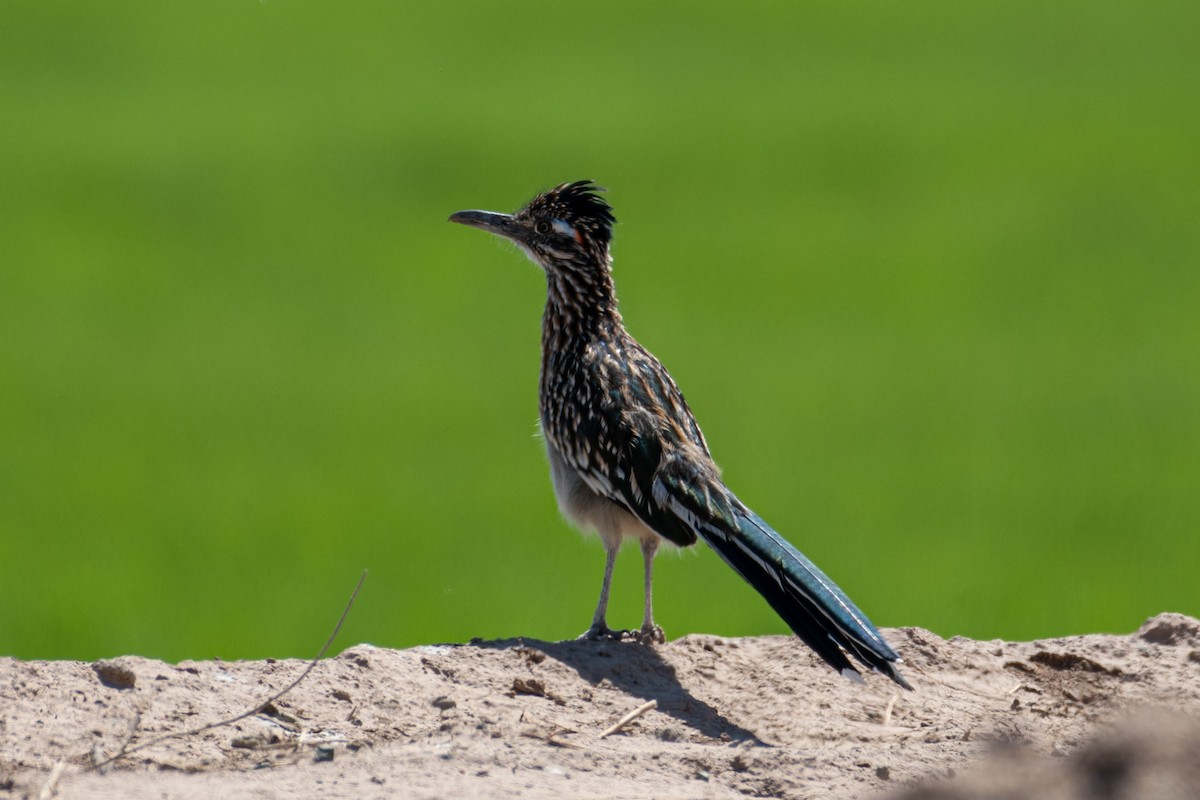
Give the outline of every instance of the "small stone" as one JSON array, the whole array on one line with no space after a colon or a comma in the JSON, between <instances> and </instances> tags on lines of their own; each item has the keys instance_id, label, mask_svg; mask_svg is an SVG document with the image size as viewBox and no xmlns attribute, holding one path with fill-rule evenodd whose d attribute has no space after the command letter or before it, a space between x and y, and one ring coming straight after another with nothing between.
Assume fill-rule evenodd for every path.
<instances>
[{"instance_id":1,"label":"small stone","mask_svg":"<svg viewBox=\"0 0 1200 800\"><path fill-rule=\"evenodd\" d=\"M136 681L136 676L130 669L114 661L103 660L93 663L92 667L100 682L107 687L120 690L134 688Z\"/></svg>"},{"instance_id":2,"label":"small stone","mask_svg":"<svg viewBox=\"0 0 1200 800\"><path fill-rule=\"evenodd\" d=\"M315 750L314 760L319 763L322 762L330 762L334 760L334 748L330 746L317 746Z\"/></svg>"},{"instance_id":3,"label":"small stone","mask_svg":"<svg viewBox=\"0 0 1200 800\"><path fill-rule=\"evenodd\" d=\"M678 742L683 740L685 735L682 729L673 726L669 726L661 729L657 732L657 736L661 741L668 742Z\"/></svg>"},{"instance_id":4,"label":"small stone","mask_svg":"<svg viewBox=\"0 0 1200 800\"><path fill-rule=\"evenodd\" d=\"M513 680L512 691L515 694L520 694L538 696L546 696L546 690L543 682L535 678L531 678L527 679L518 677Z\"/></svg>"},{"instance_id":5,"label":"small stone","mask_svg":"<svg viewBox=\"0 0 1200 800\"><path fill-rule=\"evenodd\" d=\"M1187 642L1193 642L1200 638L1200 628L1196 620L1177 613L1163 613L1149 619L1139 628L1138 635L1145 641L1160 645L1172 645Z\"/></svg>"}]
</instances>

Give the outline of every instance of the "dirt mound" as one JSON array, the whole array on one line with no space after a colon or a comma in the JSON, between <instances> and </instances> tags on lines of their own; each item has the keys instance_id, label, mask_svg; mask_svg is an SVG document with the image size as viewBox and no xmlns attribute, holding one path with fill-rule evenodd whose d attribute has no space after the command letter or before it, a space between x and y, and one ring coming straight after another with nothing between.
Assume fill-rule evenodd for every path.
<instances>
[{"instance_id":1,"label":"dirt mound","mask_svg":"<svg viewBox=\"0 0 1200 800\"><path fill-rule=\"evenodd\" d=\"M109 798L279 797L317 794L327 798L484 796L641 798L648 797L818 797L985 798L1192 797L1199 782L1200 726L1184 717L1147 718L1151 708L1185 715L1200 712L1200 621L1164 613L1130 636L1091 635L1022 643L941 638L917 627L885 632L906 659L904 670L917 691L901 692L877 674L858 685L832 673L793 637L729 639L694 634L654 648L634 644L505 640L391 650L363 644L319 663L302 683L264 711L239 722L164 741L131 754L104 773L89 767L126 747L237 715L287 685L306 668L302 661L184 662L175 665L133 656L97 663L0 661L0 798L49 796ZM600 735L651 700L656 703L613 734Z\"/></svg>"}]
</instances>

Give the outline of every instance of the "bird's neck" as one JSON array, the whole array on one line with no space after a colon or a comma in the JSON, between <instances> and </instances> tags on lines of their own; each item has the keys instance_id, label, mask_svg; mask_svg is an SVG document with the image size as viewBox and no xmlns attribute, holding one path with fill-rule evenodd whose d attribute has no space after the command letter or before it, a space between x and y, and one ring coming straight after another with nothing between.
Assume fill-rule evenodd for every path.
<instances>
[{"instance_id":1,"label":"bird's neck","mask_svg":"<svg viewBox=\"0 0 1200 800\"><path fill-rule=\"evenodd\" d=\"M577 269L573 267L547 270L547 298L543 318L542 350L543 360L620 328L621 322L614 285L606 263L601 269L594 265Z\"/></svg>"}]
</instances>

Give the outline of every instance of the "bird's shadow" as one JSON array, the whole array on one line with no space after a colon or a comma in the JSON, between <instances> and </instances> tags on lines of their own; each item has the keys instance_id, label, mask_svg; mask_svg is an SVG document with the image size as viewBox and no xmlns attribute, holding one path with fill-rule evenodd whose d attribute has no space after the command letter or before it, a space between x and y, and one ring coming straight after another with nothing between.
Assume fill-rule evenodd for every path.
<instances>
[{"instance_id":1,"label":"bird's shadow","mask_svg":"<svg viewBox=\"0 0 1200 800\"><path fill-rule=\"evenodd\" d=\"M706 736L724 741L749 742L758 745L766 745L755 733L732 722L707 703L696 698L680 683L675 668L663 658L655 648L631 642L574 640L551 642L533 639L503 639L490 641L474 640L470 645L487 649L517 651L523 649L537 650L574 670L591 685L595 686L605 679L616 688L634 697L657 701L657 709Z\"/></svg>"}]
</instances>

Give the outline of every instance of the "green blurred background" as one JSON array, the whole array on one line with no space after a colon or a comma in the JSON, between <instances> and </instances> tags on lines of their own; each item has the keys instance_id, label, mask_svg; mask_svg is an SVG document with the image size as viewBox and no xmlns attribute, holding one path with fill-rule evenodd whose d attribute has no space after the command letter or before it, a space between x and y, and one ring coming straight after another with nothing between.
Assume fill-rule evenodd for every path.
<instances>
[{"instance_id":1,"label":"green blurred background","mask_svg":"<svg viewBox=\"0 0 1200 800\"><path fill-rule=\"evenodd\" d=\"M601 576L602 550L559 520L535 428L542 275L513 249L444 220L461 207L510 210L557 181L591 177L608 186L619 220L614 251L626 322L681 383L733 488L839 581L879 625L922 625L944 635L1019 638L1129 629L1164 609L1200 615L1200 101L1200 3L645 3L155 2L57 3L5 0L0 22L0 652L27 658L89 658L131 652L164 658L309 656L326 637L362 568L372 573L339 641L397 646L503 636L569 638L587 627ZM708 550L658 559L656 611L668 634L784 632L783 623ZM623 553L610 621L634 626L640 609L638 553Z\"/></svg>"}]
</instances>

